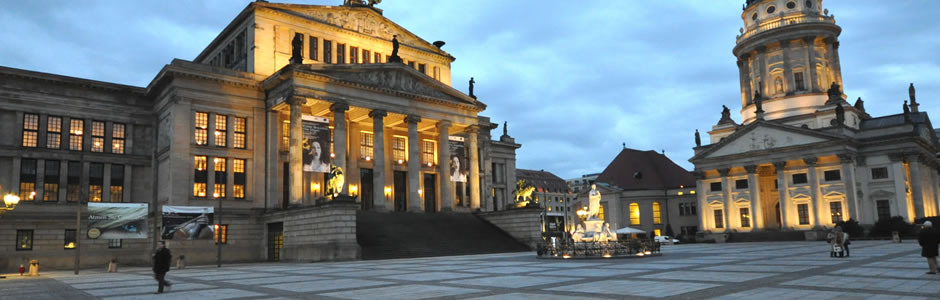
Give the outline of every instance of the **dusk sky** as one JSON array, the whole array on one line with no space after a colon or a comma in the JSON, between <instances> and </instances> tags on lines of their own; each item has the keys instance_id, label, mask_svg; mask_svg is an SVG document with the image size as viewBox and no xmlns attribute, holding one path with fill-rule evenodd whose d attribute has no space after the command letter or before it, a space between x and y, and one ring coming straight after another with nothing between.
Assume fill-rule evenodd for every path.
<instances>
[{"instance_id":1,"label":"dusk sky","mask_svg":"<svg viewBox=\"0 0 940 300\"><path fill-rule=\"evenodd\" d=\"M698 128L707 144L707 133L718 120L723 103L732 109L732 118L740 123L739 75L732 52L741 22L743 0L627 1L386 0L378 6L388 18L428 41L442 40L448 43L442 48L458 59L452 64L453 87L466 93L469 77L475 77L475 94L489 107L482 113L498 124L509 121L509 134L524 146L517 151L517 168L548 170L565 179L602 171L623 147L661 152L690 171L694 130ZM192 60L250 2L246 1L125 1L6 1L0 2L0 65L9 67L144 87L174 58ZM909 83L914 82L921 109L938 118L940 84L940 1L829 0L822 2L842 28L840 53L844 90L851 104L860 96L872 117L900 113ZM343 0L283 2L323 5L341 5ZM495 139L503 132L501 127L493 132Z\"/></svg>"}]
</instances>

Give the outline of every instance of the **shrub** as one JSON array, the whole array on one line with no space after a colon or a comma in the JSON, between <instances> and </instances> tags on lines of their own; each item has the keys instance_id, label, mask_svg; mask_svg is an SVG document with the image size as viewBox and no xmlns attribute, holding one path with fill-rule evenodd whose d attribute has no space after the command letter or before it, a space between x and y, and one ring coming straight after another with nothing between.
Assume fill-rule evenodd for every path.
<instances>
[{"instance_id":1,"label":"shrub","mask_svg":"<svg viewBox=\"0 0 940 300\"><path fill-rule=\"evenodd\" d=\"M858 221L852 219L847 220L849 221L840 221L835 224L842 228L843 232L848 233L850 237L860 237L864 236L864 228L859 225Z\"/></svg>"},{"instance_id":2,"label":"shrub","mask_svg":"<svg viewBox=\"0 0 940 300\"><path fill-rule=\"evenodd\" d=\"M891 236L893 231L898 231L901 236L907 236L911 235L912 230L913 226L905 221L903 217L899 216L895 216L887 219L881 219L877 222L875 224L870 233L870 236Z\"/></svg>"}]
</instances>

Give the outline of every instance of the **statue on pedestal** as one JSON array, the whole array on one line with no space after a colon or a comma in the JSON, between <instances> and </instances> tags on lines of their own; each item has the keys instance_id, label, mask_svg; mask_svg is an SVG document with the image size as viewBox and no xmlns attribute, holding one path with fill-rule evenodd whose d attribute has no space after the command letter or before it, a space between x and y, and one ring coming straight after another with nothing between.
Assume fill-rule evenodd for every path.
<instances>
[{"instance_id":1,"label":"statue on pedestal","mask_svg":"<svg viewBox=\"0 0 940 300\"><path fill-rule=\"evenodd\" d=\"M589 194L589 204L587 214L587 220L597 220L600 208L601 194L600 192L596 190L596 184L592 184L592 188Z\"/></svg>"},{"instance_id":2,"label":"statue on pedestal","mask_svg":"<svg viewBox=\"0 0 940 300\"><path fill-rule=\"evenodd\" d=\"M698 130L696 128L694 138L695 136L695 141L696 147L701 147L701 140L700 135Z\"/></svg>"},{"instance_id":3,"label":"statue on pedestal","mask_svg":"<svg viewBox=\"0 0 940 300\"><path fill-rule=\"evenodd\" d=\"M295 64L303 64L302 50L303 52L303 35L295 35L291 43L292 51L292 55L290 59L290 63Z\"/></svg>"},{"instance_id":4,"label":"statue on pedestal","mask_svg":"<svg viewBox=\"0 0 940 300\"><path fill-rule=\"evenodd\" d=\"M723 108L721 114L721 118L718 123L719 124L729 123L733 123L733 121L730 116L730 110L727 106L723 105L722 106Z\"/></svg>"},{"instance_id":5,"label":"statue on pedestal","mask_svg":"<svg viewBox=\"0 0 940 300\"><path fill-rule=\"evenodd\" d=\"M475 81L473 77L471 77L471 78L469 81L469 96L475 99L476 99L476 97L473 92L474 91L474 87Z\"/></svg>"},{"instance_id":6,"label":"statue on pedestal","mask_svg":"<svg viewBox=\"0 0 940 300\"><path fill-rule=\"evenodd\" d=\"M388 60L388 62L404 62L398 54L400 46L399 42L397 39L397 35L393 35L392 43L393 47L392 52Z\"/></svg>"},{"instance_id":7,"label":"statue on pedestal","mask_svg":"<svg viewBox=\"0 0 940 300\"><path fill-rule=\"evenodd\" d=\"M841 94L841 89L840 85L835 82L833 82L830 87L827 91L828 97L827 104L830 103L838 103L836 102L842 100Z\"/></svg>"}]
</instances>

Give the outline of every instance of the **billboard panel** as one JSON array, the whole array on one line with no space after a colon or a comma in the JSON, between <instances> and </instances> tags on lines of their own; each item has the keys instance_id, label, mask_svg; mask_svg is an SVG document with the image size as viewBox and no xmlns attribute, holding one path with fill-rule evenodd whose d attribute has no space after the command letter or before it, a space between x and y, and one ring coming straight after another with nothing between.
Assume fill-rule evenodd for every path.
<instances>
[{"instance_id":1,"label":"billboard panel","mask_svg":"<svg viewBox=\"0 0 940 300\"><path fill-rule=\"evenodd\" d=\"M148 203L88 203L88 238L93 239L148 239L147 228Z\"/></svg>"},{"instance_id":2,"label":"billboard panel","mask_svg":"<svg viewBox=\"0 0 940 300\"><path fill-rule=\"evenodd\" d=\"M163 227L161 231L162 240L194 240L201 239L212 240L214 237L213 227L214 207L181 206L162 206Z\"/></svg>"}]
</instances>

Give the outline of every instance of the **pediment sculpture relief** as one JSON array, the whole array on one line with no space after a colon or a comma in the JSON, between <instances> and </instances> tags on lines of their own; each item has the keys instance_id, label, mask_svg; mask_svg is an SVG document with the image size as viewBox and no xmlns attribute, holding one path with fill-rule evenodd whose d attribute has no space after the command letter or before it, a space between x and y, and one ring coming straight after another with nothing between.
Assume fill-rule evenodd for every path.
<instances>
[{"instance_id":1,"label":"pediment sculpture relief","mask_svg":"<svg viewBox=\"0 0 940 300\"><path fill-rule=\"evenodd\" d=\"M335 73L331 75L343 80L359 83L367 85L419 95L462 102L434 88L427 85L414 77L400 71L390 70L381 70L383 71L361 72Z\"/></svg>"},{"instance_id":2,"label":"pediment sculpture relief","mask_svg":"<svg viewBox=\"0 0 940 300\"><path fill-rule=\"evenodd\" d=\"M371 13L335 9L331 10L316 10L300 11L300 13L321 21L350 30L377 37L390 40L394 35L399 34L395 28L391 26L381 18Z\"/></svg>"}]
</instances>

